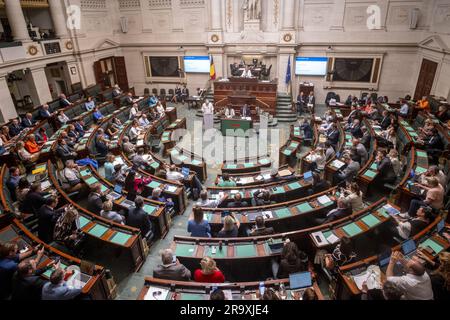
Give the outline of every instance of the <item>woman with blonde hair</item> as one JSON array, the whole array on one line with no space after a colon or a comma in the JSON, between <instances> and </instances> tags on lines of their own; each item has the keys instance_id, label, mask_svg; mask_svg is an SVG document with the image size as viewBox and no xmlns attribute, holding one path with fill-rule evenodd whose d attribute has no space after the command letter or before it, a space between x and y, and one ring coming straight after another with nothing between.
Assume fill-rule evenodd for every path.
<instances>
[{"instance_id":1,"label":"woman with blonde hair","mask_svg":"<svg viewBox=\"0 0 450 320\"><path fill-rule=\"evenodd\" d=\"M217 237L222 238L234 238L238 237L238 231L240 226L240 222L232 213L224 218L224 225L222 229L218 234Z\"/></svg>"},{"instance_id":2,"label":"woman with blonde hair","mask_svg":"<svg viewBox=\"0 0 450 320\"><path fill-rule=\"evenodd\" d=\"M210 257L204 257L200 262L201 269L197 269L194 273L194 279L196 282L207 283L221 283L225 282L225 278L222 272L218 269L215 261Z\"/></svg>"},{"instance_id":3,"label":"woman with blonde hair","mask_svg":"<svg viewBox=\"0 0 450 320\"><path fill-rule=\"evenodd\" d=\"M398 176L400 174L401 166L401 165L398 152L396 149L391 149L388 155L389 159L390 158L393 168L393 170L395 174L395 176Z\"/></svg>"}]
</instances>

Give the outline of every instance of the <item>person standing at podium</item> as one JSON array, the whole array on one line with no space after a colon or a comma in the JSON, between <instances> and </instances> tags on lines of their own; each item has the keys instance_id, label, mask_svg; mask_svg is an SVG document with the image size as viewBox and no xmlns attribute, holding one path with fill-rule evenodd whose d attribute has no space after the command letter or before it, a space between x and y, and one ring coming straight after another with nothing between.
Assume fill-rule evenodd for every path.
<instances>
[{"instance_id":1,"label":"person standing at podium","mask_svg":"<svg viewBox=\"0 0 450 320\"><path fill-rule=\"evenodd\" d=\"M231 108L228 104L225 109L225 110L224 114L226 118L231 118L235 117L235 111L232 107Z\"/></svg>"},{"instance_id":2,"label":"person standing at podium","mask_svg":"<svg viewBox=\"0 0 450 320\"><path fill-rule=\"evenodd\" d=\"M241 75L242 78L252 78L253 76L251 71L247 65L245 68L245 69Z\"/></svg>"},{"instance_id":3,"label":"person standing at podium","mask_svg":"<svg viewBox=\"0 0 450 320\"><path fill-rule=\"evenodd\" d=\"M241 108L241 117L251 117L251 111L250 107L246 104Z\"/></svg>"},{"instance_id":4,"label":"person standing at podium","mask_svg":"<svg viewBox=\"0 0 450 320\"><path fill-rule=\"evenodd\" d=\"M212 129L214 125L214 107L212 103L208 100L207 99L203 105L202 106L204 130Z\"/></svg>"}]
</instances>

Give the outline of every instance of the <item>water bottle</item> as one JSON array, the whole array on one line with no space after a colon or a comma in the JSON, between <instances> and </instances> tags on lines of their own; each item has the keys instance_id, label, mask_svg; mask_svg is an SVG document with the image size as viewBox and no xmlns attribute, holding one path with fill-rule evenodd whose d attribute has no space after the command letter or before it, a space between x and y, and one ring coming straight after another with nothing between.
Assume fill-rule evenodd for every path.
<instances>
[{"instance_id":1,"label":"water bottle","mask_svg":"<svg viewBox=\"0 0 450 320\"><path fill-rule=\"evenodd\" d=\"M259 292L261 297L263 296L265 291L265 287L264 282L260 282L259 287Z\"/></svg>"},{"instance_id":2,"label":"water bottle","mask_svg":"<svg viewBox=\"0 0 450 320\"><path fill-rule=\"evenodd\" d=\"M280 283L279 289L280 295L280 297L283 299L281 300L285 300L287 297L287 293L285 287L283 283Z\"/></svg>"}]
</instances>

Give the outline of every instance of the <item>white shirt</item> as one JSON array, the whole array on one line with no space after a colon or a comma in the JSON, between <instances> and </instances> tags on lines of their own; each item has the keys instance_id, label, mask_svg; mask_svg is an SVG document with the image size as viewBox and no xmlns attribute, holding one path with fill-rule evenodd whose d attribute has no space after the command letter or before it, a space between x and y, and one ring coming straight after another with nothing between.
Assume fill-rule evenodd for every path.
<instances>
[{"instance_id":1,"label":"white shirt","mask_svg":"<svg viewBox=\"0 0 450 320\"><path fill-rule=\"evenodd\" d=\"M407 103L406 103L402 105L400 109L400 114L402 114L407 115L409 110L409 107Z\"/></svg>"},{"instance_id":2,"label":"white shirt","mask_svg":"<svg viewBox=\"0 0 450 320\"><path fill-rule=\"evenodd\" d=\"M60 123L65 124L70 120L65 114L61 114L63 115L58 115L58 119Z\"/></svg>"},{"instance_id":3,"label":"white shirt","mask_svg":"<svg viewBox=\"0 0 450 320\"><path fill-rule=\"evenodd\" d=\"M165 111L162 105L157 105L156 109L157 111L161 116L165 114Z\"/></svg>"},{"instance_id":4,"label":"white shirt","mask_svg":"<svg viewBox=\"0 0 450 320\"><path fill-rule=\"evenodd\" d=\"M211 102L208 104L204 103L202 106L202 110L203 114L214 114L214 107L212 103Z\"/></svg>"},{"instance_id":5,"label":"white shirt","mask_svg":"<svg viewBox=\"0 0 450 320\"><path fill-rule=\"evenodd\" d=\"M138 127L132 127L130 130L129 134L130 140L133 140L139 136L141 129Z\"/></svg>"},{"instance_id":6,"label":"white shirt","mask_svg":"<svg viewBox=\"0 0 450 320\"><path fill-rule=\"evenodd\" d=\"M135 118L136 114L138 113L138 109L134 107L133 106L130 110L129 118L130 120Z\"/></svg>"},{"instance_id":7,"label":"white shirt","mask_svg":"<svg viewBox=\"0 0 450 320\"><path fill-rule=\"evenodd\" d=\"M167 171L166 176L167 180L177 181L182 180L184 179L184 175L182 173L175 171Z\"/></svg>"},{"instance_id":8,"label":"white shirt","mask_svg":"<svg viewBox=\"0 0 450 320\"><path fill-rule=\"evenodd\" d=\"M246 78L252 78L253 76L251 70L245 71L245 69L241 75L241 77Z\"/></svg>"},{"instance_id":9,"label":"white shirt","mask_svg":"<svg viewBox=\"0 0 450 320\"><path fill-rule=\"evenodd\" d=\"M417 276L409 273L403 276L399 277L388 277L387 280L394 283L401 289L405 292L405 296L406 300L433 300L433 294L430 276L426 272L421 276Z\"/></svg>"},{"instance_id":10,"label":"white shirt","mask_svg":"<svg viewBox=\"0 0 450 320\"><path fill-rule=\"evenodd\" d=\"M146 126L150 124L149 120L146 118L141 117L139 120L139 124L142 126Z\"/></svg>"},{"instance_id":11,"label":"white shirt","mask_svg":"<svg viewBox=\"0 0 450 320\"><path fill-rule=\"evenodd\" d=\"M229 118L234 117L235 115L235 110L232 108L226 108L225 112L225 116Z\"/></svg>"},{"instance_id":12,"label":"white shirt","mask_svg":"<svg viewBox=\"0 0 450 320\"><path fill-rule=\"evenodd\" d=\"M218 200L209 199L205 200L200 200L195 204L198 206L202 207L213 208L217 207L220 203L220 201Z\"/></svg>"}]
</instances>

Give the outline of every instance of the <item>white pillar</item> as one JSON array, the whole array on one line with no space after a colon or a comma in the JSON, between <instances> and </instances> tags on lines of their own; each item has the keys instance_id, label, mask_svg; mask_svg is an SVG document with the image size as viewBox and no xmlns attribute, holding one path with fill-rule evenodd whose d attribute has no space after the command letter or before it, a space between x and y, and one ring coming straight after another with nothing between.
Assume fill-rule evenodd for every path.
<instances>
[{"instance_id":1,"label":"white pillar","mask_svg":"<svg viewBox=\"0 0 450 320\"><path fill-rule=\"evenodd\" d=\"M37 103L38 105L46 103L52 101L53 99L49 89L48 81L46 76L44 67L38 67L34 68L30 68L31 75L31 79L33 83L29 83L29 87L31 91L31 94L33 98L33 102Z\"/></svg>"},{"instance_id":2,"label":"white pillar","mask_svg":"<svg viewBox=\"0 0 450 320\"><path fill-rule=\"evenodd\" d=\"M295 4L296 0L284 0L283 3L282 25L282 29L285 30L293 30L295 26Z\"/></svg>"},{"instance_id":3,"label":"white pillar","mask_svg":"<svg viewBox=\"0 0 450 320\"><path fill-rule=\"evenodd\" d=\"M66 22L65 13L62 5L61 0L48 0L51 16L53 23L55 33L58 38L67 38L68 36L67 26Z\"/></svg>"},{"instance_id":4,"label":"white pillar","mask_svg":"<svg viewBox=\"0 0 450 320\"><path fill-rule=\"evenodd\" d=\"M27 42L31 42L28 31L24 15L21 7L20 0L5 0L5 7L6 13L11 29L13 37L15 41Z\"/></svg>"},{"instance_id":5,"label":"white pillar","mask_svg":"<svg viewBox=\"0 0 450 320\"><path fill-rule=\"evenodd\" d=\"M221 30L222 28L222 0L211 0L211 16L210 14L211 20L211 29L214 30Z\"/></svg>"},{"instance_id":6,"label":"white pillar","mask_svg":"<svg viewBox=\"0 0 450 320\"><path fill-rule=\"evenodd\" d=\"M14 103L9 90L6 79L6 74L1 74L0 77L0 102L1 100L0 107L0 122L3 123L9 121L9 119L16 118L18 115L14 105Z\"/></svg>"}]
</instances>

